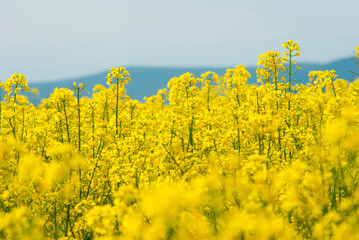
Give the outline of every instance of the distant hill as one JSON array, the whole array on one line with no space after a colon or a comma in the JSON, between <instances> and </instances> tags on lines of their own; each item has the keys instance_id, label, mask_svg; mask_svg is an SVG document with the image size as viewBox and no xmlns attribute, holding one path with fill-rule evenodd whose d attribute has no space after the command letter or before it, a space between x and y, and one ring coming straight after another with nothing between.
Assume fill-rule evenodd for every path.
<instances>
[{"instance_id":1,"label":"distant hill","mask_svg":"<svg viewBox=\"0 0 359 240\"><path fill-rule=\"evenodd\" d=\"M127 67L132 79L127 88L127 94L133 99L142 100L144 96L151 96L156 94L158 89L166 88L168 82L171 78L179 76L186 72L190 72L197 76L209 70L213 71L220 75L224 75L227 68L211 67L131 67ZM348 58L324 64L311 64L307 63L301 64L297 64L302 67L294 77L294 79L298 79L302 83L308 83L308 71L319 70L336 70L338 77L352 82L355 78L354 74L353 74L348 71L359 71L355 62L352 58ZM67 79L55 82L45 82L31 83L29 87L38 89L40 93L40 98L47 98L53 91L56 87L61 88L69 88L73 81L85 84L90 93L96 84L101 84L106 86L106 76L108 72L107 70L96 74L85 77ZM257 83L256 76L256 72L257 66L247 68L252 76L248 83Z\"/></svg>"}]
</instances>

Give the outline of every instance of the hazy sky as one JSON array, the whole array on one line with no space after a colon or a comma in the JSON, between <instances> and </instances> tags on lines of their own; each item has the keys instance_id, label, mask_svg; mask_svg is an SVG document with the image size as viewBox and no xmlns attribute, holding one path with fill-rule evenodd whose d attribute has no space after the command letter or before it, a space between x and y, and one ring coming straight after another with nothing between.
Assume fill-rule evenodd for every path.
<instances>
[{"instance_id":1,"label":"hazy sky","mask_svg":"<svg viewBox=\"0 0 359 240\"><path fill-rule=\"evenodd\" d=\"M353 55L353 50L359 43L359 0L300 0L296 1L288 0L182 0L178 1L162 0L0 0L0 80L5 80L13 73L22 73L27 75L29 81L54 80L87 75L99 72L114 66L234 66L240 64L250 66L256 64L257 56L269 50L282 51L281 43L291 38L299 43L302 55L297 61L328 62Z\"/></svg>"}]
</instances>

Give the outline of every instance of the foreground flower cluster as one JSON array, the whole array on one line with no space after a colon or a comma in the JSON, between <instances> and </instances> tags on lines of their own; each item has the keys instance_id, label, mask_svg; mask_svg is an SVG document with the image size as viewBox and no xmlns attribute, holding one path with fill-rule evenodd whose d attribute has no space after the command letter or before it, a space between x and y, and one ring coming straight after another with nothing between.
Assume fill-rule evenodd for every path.
<instances>
[{"instance_id":1,"label":"foreground flower cluster","mask_svg":"<svg viewBox=\"0 0 359 240\"><path fill-rule=\"evenodd\" d=\"M301 70L293 60L301 54L297 42L288 41L283 44L284 53L268 52L259 57L257 75L259 86L246 84L251 74L241 65L227 71L223 77L208 71L199 77L186 73L169 81L168 88L159 90L157 95L145 98L143 103L126 96L126 86L131 82L130 73L124 68L111 68L107 78L107 87L96 85L90 98L80 96L87 90L83 84L73 83L72 89L56 89L38 108L30 104L20 91L29 91L25 75L15 74L5 82L0 82L0 238L15 239L304 239L359 239L359 82L350 83L337 77L334 70L309 72L310 84L296 84L295 73ZM359 46L355 54L359 56Z\"/></svg>"}]
</instances>

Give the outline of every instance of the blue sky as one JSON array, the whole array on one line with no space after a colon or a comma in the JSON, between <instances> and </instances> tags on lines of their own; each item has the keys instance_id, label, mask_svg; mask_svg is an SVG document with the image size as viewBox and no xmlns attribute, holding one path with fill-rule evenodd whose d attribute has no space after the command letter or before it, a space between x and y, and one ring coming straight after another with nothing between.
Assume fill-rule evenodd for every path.
<instances>
[{"instance_id":1,"label":"blue sky","mask_svg":"<svg viewBox=\"0 0 359 240\"><path fill-rule=\"evenodd\" d=\"M240 64L250 66L256 64L257 56L269 50L282 51L281 43L291 38L300 44L302 56L297 60L303 62L327 62L351 56L355 47L359 45L358 14L359 0L326 1L322 0L303 0L299 1L281 0L259 0L255 1L229 0L183 0L179 1L147 0L0 0L0 80L6 80L13 72L26 74L29 81L50 81L96 73L114 66L232 66Z\"/></svg>"}]
</instances>

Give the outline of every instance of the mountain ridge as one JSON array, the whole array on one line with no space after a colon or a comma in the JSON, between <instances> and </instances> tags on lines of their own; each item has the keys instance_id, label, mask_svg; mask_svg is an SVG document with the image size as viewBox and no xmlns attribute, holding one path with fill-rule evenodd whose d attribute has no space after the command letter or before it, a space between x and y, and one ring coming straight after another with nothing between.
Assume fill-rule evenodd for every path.
<instances>
[{"instance_id":1,"label":"mountain ridge","mask_svg":"<svg viewBox=\"0 0 359 240\"><path fill-rule=\"evenodd\" d=\"M208 70L215 72L219 75L224 75L226 69L232 68L234 67L157 67L135 66L130 66L126 68L130 73L132 80L127 88L127 93L131 98L141 100L146 96L151 96L156 94L158 89L166 88L169 80L174 77L177 77L186 72L192 72L196 77ZM294 77L294 78L300 80L304 84L308 82L308 75L309 71L336 70L338 77L352 82L356 76L348 71L358 72L358 67L352 58L346 58L322 64L304 63L296 65L302 67ZM92 74L84 77L70 78L53 82L39 82L29 83L30 88L37 88L40 93L40 98L48 98L55 88L69 88L72 82L82 83L87 86L88 91L91 92L93 88L96 84L106 85L106 76L109 71L103 71L96 74ZM250 84L257 84L256 73L257 66L251 66L246 69L250 72L251 76L248 82Z\"/></svg>"}]
</instances>

